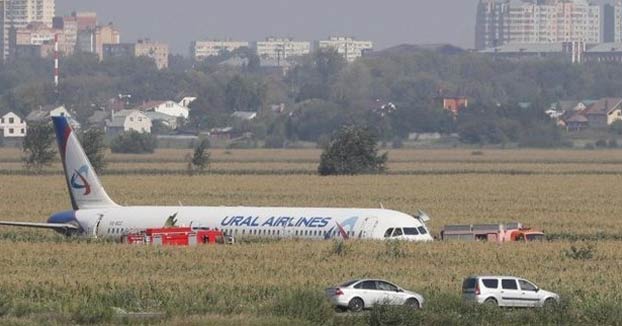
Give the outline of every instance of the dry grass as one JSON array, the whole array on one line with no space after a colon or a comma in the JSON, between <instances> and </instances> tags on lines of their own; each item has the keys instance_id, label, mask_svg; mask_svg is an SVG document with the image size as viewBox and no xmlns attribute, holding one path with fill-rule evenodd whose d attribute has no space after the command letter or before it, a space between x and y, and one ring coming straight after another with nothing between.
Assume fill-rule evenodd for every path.
<instances>
[{"instance_id":1,"label":"dry grass","mask_svg":"<svg viewBox=\"0 0 622 326\"><path fill-rule=\"evenodd\" d=\"M229 320L227 316L242 314L248 324L289 324L289 319L271 315L271 309L282 292L300 288L320 293L323 288L350 278L371 276L386 278L430 296L440 293L459 293L460 280L469 274L482 273L514 274L529 278L543 287L560 292L577 304L603 299L618 304L622 274L622 244L618 241L592 241L594 258L576 261L562 253L572 246L584 247L588 244L560 241L529 244L434 243L422 244L400 244L396 251L383 242L351 242L345 256L335 256L332 242L285 241L224 247L176 248L135 247L115 244L65 241L49 232L0 228L0 267L0 295L4 290L14 306L24 310L23 318L12 313L8 322L36 320L36 313L54 311L72 315L91 300L135 310L165 310L171 314L173 323L220 324L218 320ZM622 234L622 209L618 202L622 187L622 174L616 160L622 160L622 152L536 151L501 151L476 157L465 151L457 151L453 158L444 151L433 151L435 161L429 161L413 152L400 151L394 156L394 169L439 171L478 169L487 173L450 175L439 174L342 177L321 177L310 175L209 175L192 177L168 175L106 175L102 180L111 196L121 204L196 205L221 205L377 207L382 203L385 207L407 212L424 209L432 216L431 227L436 234L443 224L492 222L518 220L552 233L593 234ZM63 176L0 176L0 212L5 220L43 221L53 212L70 207ZM308 161L315 151L271 152L235 151L231 163L214 163L223 169L241 166L252 169L313 167ZM117 162L110 167L130 170L156 164L163 168L174 168L181 163ZM540 175L506 175L494 171L509 167L539 171ZM5 160L0 169L8 169L8 164ZM603 170L614 174L598 175ZM503 163L515 159L521 162Z\"/></svg>"}]
</instances>

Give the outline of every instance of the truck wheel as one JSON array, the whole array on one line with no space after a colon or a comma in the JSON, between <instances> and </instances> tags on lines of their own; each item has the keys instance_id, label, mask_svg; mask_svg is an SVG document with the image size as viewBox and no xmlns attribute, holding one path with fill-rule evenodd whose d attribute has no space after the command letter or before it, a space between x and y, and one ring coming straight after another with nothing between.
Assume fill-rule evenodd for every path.
<instances>
[{"instance_id":1,"label":"truck wheel","mask_svg":"<svg viewBox=\"0 0 622 326\"><path fill-rule=\"evenodd\" d=\"M498 303L496 299L491 297L492 298L487 298L484 302L485 305L493 307L494 305L494 307L498 306Z\"/></svg>"},{"instance_id":2,"label":"truck wheel","mask_svg":"<svg viewBox=\"0 0 622 326\"><path fill-rule=\"evenodd\" d=\"M364 304L363 300L359 298L355 298L351 299L348 305L348 309L353 312L359 312L363 310Z\"/></svg>"},{"instance_id":3,"label":"truck wheel","mask_svg":"<svg viewBox=\"0 0 622 326\"><path fill-rule=\"evenodd\" d=\"M410 298L405 302L405 306L409 307L415 310L419 309L420 307L420 303L414 298Z\"/></svg>"}]
</instances>

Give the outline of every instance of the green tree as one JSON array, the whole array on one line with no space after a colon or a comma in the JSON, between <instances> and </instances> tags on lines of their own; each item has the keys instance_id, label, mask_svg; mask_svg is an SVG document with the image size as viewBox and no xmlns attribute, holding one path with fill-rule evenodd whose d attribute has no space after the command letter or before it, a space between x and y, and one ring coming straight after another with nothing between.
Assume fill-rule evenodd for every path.
<instances>
[{"instance_id":1,"label":"green tree","mask_svg":"<svg viewBox=\"0 0 622 326\"><path fill-rule=\"evenodd\" d=\"M209 167L210 153L205 151L209 148L210 143L208 139L202 139L199 144L195 147L193 155L191 157L188 153L187 161L188 160L188 172L191 176L196 173L203 173L205 169Z\"/></svg>"},{"instance_id":2,"label":"green tree","mask_svg":"<svg viewBox=\"0 0 622 326\"><path fill-rule=\"evenodd\" d=\"M341 71L345 68L346 64L344 59L336 50L330 49L322 49L309 56L303 58L300 65L296 66L287 76L288 81L296 90L296 102L304 101L304 100L317 98L327 100L331 99L332 87Z\"/></svg>"},{"instance_id":3,"label":"green tree","mask_svg":"<svg viewBox=\"0 0 622 326\"><path fill-rule=\"evenodd\" d=\"M611 133L619 135L622 135L622 120L617 120L610 125L609 130Z\"/></svg>"},{"instance_id":4,"label":"green tree","mask_svg":"<svg viewBox=\"0 0 622 326\"><path fill-rule=\"evenodd\" d=\"M87 156L93 167L97 173L102 173L107 163L105 159L105 154L107 147L104 140L105 138L104 132L102 130L94 128L90 128L80 133L80 141Z\"/></svg>"},{"instance_id":5,"label":"green tree","mask_svg":"<svg viewBox=\"0 0 622 326\"><path fill-rule=\"evenodd\" d=\"M245 77L238 75L230 80L226 87L225 95L227 108L232 111L235 110L260 110L264 103L266 95L267 89L262 80L258 80L255 78Z\"/></svg>"},{"instance_id":6,"label":"green tree","mask_svg":"<svg viewBox=\"0 0 622 326\"><path fill-rule=\"evenodd\" d=\"M144 133L140 133L134 130L127 132L123 133L116 137L111 143L111 149L113 153L128 153L137 154L154 153L156 146L156 141L155 137L150 134Z\"/></svg>"},{"instance_id":7,"label":"green tree","mask_svg":"<svg viewBox=\"0 0 622 326\"><path fill-rule=\"evenodd\" d=\"M388 159L388 152L378 156L377 139L371 132L366 129L353 126L345 126L335 133L328 146L322 154L318 169L319 175L351 175L367 173L380 173L386 171L386 163Z\"/></svg>"},{"instance_id":8,"label":"green tree","mask_svg":"<svg viewBox=\"0 0 622 326\"><path fill-rule=\"evenodd\" d=\"M31 124L28 129L23 145L23 151L25 155L23 159L26 168L30 170L39 171L45 166L49 166L55 158L56 152L54 148L54 131L51 125L47 123L40 123L36 124Z\"/></svg>"}]
</instances>

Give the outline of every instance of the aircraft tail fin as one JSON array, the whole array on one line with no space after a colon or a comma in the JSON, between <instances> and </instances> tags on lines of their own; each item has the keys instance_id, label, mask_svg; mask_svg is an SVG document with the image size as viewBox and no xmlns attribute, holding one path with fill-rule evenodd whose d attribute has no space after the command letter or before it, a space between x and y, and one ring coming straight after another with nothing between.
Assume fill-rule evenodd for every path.
<instances>
[{"instance_id":1,"label":"aircraft tail fin","mask_svg":"<svg viewBox=\"0 0 622 326\"><path fill-rule=\"evenodd\" d=\"M65 174L67 185L74 210L83 209L109 207L116 207L119 206L110 199L103 187L80 143L76 134L65 117L52 117L60 154Z\"/></svg>"}]
</instances>

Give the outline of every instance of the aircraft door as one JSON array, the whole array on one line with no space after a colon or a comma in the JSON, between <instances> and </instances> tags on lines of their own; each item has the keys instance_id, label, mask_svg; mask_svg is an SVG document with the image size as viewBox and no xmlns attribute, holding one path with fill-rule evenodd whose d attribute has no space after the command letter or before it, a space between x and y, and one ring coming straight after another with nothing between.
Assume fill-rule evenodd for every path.
<instances>
[{"instance_id":1,"label":"aircraft door","mask_svg":"<svg viewBox=\"0 0 622 326\"><path fill-rule=\"evenodd\" d=\"M376 217L366 217L363 221L358 237L360 239L367 239L372 237L373 233L376 228L378 224L378 218Z\"/></svg>"},{"instance_id":2,"label":"aircraft door","mask_svg":"<svg viewBox=\"0 0 622 326\"><path fill-rule=\"evenodd\" d=\"M97 218L92 231L92 234L94 238L98 238L99 229L101 225L101 223L104 217L104 214L99 214L97 217Z\"/></svg>"}]
</instances>

